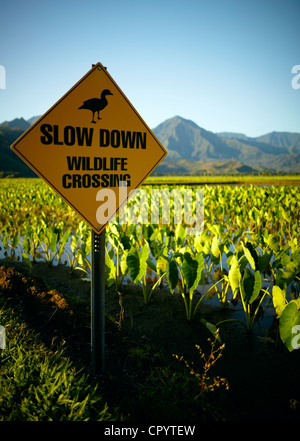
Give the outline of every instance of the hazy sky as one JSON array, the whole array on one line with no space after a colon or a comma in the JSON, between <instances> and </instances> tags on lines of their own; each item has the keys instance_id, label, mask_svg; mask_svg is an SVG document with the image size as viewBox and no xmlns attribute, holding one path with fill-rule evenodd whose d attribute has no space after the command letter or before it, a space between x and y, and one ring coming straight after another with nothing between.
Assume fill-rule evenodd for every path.
<instances>
[{"instance_id":1,"label":"hazy sky","mask_svg":"<svg viewBox=\"0 0 300 441\"><path fill-rule=\"evenodd\" d=\"M37 0L0 0L0 65L4 66L6 73L6 90L0 89L0 122L18 117L28 118L43 114L89 70L92 63L100 62L107 67L108 71L148 125L153 128L163 121L176 115L192 120L201 127L215 132L226 131L242 132L249 136L257 136L273 131L300 132L300 89L292 88L292 67L300 64L300 0L169 0L108 0L53 0L49 1Z\"/></svg>"}]
</instances>

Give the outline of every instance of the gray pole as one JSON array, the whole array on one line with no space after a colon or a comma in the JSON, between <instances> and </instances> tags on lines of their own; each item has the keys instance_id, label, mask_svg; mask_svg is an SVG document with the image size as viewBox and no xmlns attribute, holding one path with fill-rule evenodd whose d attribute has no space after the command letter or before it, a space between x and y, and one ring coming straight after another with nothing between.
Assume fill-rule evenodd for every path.
<instances>
[{"instance_id":1,"label":"gray pole","mask_svg":"<svg viewBox=\"0 0 300 441\"><path fill-rule=\"evenodd\" d=\"M91 334L92 370L93 376L104 372L105 360L105 229L98 235L92 229L91 234L91 249L92 253L91 260L91 266L92 270L91 279Z\"/></svg>"},{"instance_id":2,"label":"gray pole","mask_svg":"<svg viewBox=\"0 0 300 441\"><path fill-rule=\"evenodd\" d=\"M91 249L92 253L91 260L91 322L91 352L92 374L96 375L104 372L105 366L105 227L102 232L98 235L92 229L91 234ZM91 67L95 67L93 63Z\"/></svg>"}]
</instances>

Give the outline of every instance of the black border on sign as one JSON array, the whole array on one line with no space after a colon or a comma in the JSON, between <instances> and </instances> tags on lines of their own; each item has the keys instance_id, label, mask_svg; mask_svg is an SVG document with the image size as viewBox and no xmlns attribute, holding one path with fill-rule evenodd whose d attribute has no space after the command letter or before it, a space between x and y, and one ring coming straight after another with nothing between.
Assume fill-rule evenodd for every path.
<instances>
[{"instance_id":1,"label":"black border on sign","mask_svg":"<svg viewBox=\"0 0 300 441\"><path fill-rule=\"evenodd\" d=\"M58 190L33 164L25 158L21 152L17 149L17 145L26 137L28 133L32 130L56 107L74 90L95 70L101 67L101 69L114 85L132 109L161 149L163 153L161 157L146 175L138 184L135 189L139 188L144 181L164 158L167 154L167 152L133 106L113 79L109 74L104 66L99 62L98 62L65 94L44 114L29 128L11 145L11 149L39 176L76 212L81 216L88 225L94 230L96 234L100 234L113 217L115 217L120 209L128 200L128 194L126 199L117 209L115 213L111 216L107 222L98 229Z\"/></svg>"}]
</instances>

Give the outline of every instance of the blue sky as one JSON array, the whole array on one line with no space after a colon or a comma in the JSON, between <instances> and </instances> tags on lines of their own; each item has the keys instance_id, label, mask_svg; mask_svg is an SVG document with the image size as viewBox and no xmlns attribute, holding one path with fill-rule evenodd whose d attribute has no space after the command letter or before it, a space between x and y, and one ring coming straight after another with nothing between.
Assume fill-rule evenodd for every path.
<instances>
[{"instance_id":1,"label":"blue sky","mask_svg":"<svg viewBox=\"0 0 300 441\"><path fill-rule=\"evenodd\" d=\"M227 131L241 132L249 136L257 136L273 131L300 132L300 89L293 89L291 82L294 75L291 71L294 65L300 65L300 0L180 0L123 1L119 0L73 0L29 1L0 0L0 64L6 68L6 90L0 89L0 122L18 117L28 118L43 114L89 70L92 63L100 62L107 67L108 71L149 126L153 128L163 121L176 115L192 120L201 127L214 132Z\"/></svg>"}]
</instances>

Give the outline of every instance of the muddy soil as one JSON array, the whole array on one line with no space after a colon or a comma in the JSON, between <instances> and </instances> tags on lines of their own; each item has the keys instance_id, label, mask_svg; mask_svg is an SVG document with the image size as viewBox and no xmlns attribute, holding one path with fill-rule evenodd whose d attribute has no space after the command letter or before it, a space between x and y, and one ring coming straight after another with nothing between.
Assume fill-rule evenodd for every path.
<instances>
[{"instance_id":1,"label":"muddy soil","mask_svg":"<svg viewBox=\"0 0 300 441\"><path fill-rule=\"evenodd\" d=\"M235 322L230 322L220 328L220 334L225 346L222 357L215 364L215 374L225 377L229 384L229 407L232 411L231 420L268 421L298 421L300 416L300 350L289 353L284 346L276 341L276 329L267 333L259 331L251 339L247 336L242 325ZM28 324L41 335L46 344L56 339L65 341L70 355L75 362L89 370L90 364L90 282L84 279L85 275L80 272L70 274L70 270L64 266L52 267L39 263L34 265L30 274L27 266L19 262L1 261L0 266L0 295L6 295L15 308L22 310ZM198 353L194 347L197 343L204 351L210 347L207 339L213 337L200 321L202 317L213 323L236 316L234 311L228 310L223 311L217 306L204 304L199 308L199 313L192 322L187 322L182 299L164 290L156 291L148 305L144 305L142 294L138 288L125 286L118 295L113 288L106 291L106 366L107 372L125 369L125 362L122 356L126 342L134 340L136 344L148 343L171 358L173 353L182 356L189 361L198 360Z\"/></svg>"}]
</instances>

